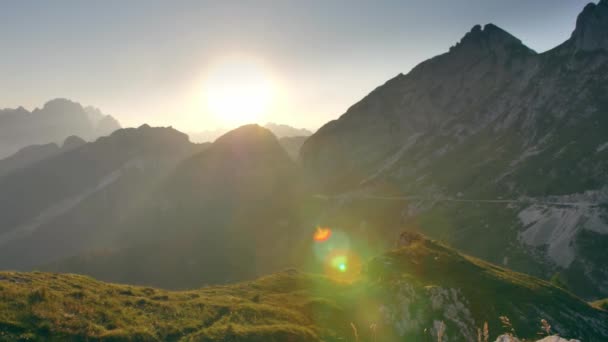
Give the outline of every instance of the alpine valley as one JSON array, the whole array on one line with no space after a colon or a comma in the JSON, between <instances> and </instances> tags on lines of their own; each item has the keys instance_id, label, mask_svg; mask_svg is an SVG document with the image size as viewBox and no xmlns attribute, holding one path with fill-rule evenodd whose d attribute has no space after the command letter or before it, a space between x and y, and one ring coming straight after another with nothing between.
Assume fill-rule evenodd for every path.
<instances>
[{"instance_id":1,"label":"alpine valley","mask_svg":"<svg viewBox=\"0 0 608 342\"><path fill-rule=\"evenodd\" d=\"M475 26L445 53L420 63L408 73L395 76L315 132L279 124L247 125L231 130L204 131L187 135L171 127L124 128L110 115L65 99L55 99L30 112L22 108L0 110L0 225L0 270L0 306L0 341L558 341L608 341L608 83L608 0L585 6L568 41L540 54L494 24Z\"/></svg>"}]
</instances>

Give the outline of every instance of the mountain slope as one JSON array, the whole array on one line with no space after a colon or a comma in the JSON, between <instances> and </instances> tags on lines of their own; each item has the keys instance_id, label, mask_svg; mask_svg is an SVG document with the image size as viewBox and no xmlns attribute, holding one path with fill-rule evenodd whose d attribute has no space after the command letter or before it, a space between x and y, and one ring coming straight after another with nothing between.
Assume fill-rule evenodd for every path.
<instances>
[{"instance_id":1,"label":"mountain slope","mask_svg":"<svg viewBox=\"0 0 608 342\"><path fill-rule=\"evenodd\" d=\"M76 148L86 143L84 140L76 136L69 136L63 143L61 147L54 143L52 143L41 145L33 145L22 148L14 154L4 159L0 160L0 177L33 164L40 161L47 159Z\"/></svg>"},{"instance_id":2,"label":"mountain slope","mask_svg":"<svg viewBox=\"0 0 608 342\"><path fill-rule=\"evenodd\" d=\"M295 128L291 126L282 124L271 123L267 123L264 127L271 131L278 139L289 137L295 137L308 136L312 135L312 132L306 129L300 128Z\"/></svg>"},{"instance_id":3,"label":"mountain slope","mask_svg":"<svg viewBox=\"0 0 608 342\"><path fill-rule=\"evenodd\" d=\"M292 159L297 161L299 157L299 153L301 148L308 137L306 136L294 136L292 137L285 137L278 139L281 145Z\"/></svg>"},{"instance_id":4,"label":"mountain slope","mask_svg":"<svg viewBox=\"0 0 608 342\"><path fill-rule=\"evenodd\" d=\"M78 103L65 99L56 99L46 102L42 108L37 108L30 112L21 107L14 109L0 109L0 158L10 155L27 146L53 143L60 143L69 136L76 135L88 141L93 140L98 137L107 135L120 128L120 124L111 116L103 114L97 109L89 107L84 108Z\"/></svg>"},{"instance_id":5,"label":"mountain slope","mask_svg":"<svg viewBox=\"0 0 608 342\"><path fill-rule=\"evenodd\" d=\"M517 336L529 338L537 337L541 318L548 319L554 332L588 341L601 341L608 337L608 313L594 308L566 292L543 281L497 267L459 253L438 243L417 237L414 242L372 260L361 278L352 282L290 270L244 283L179 292L104 283L83 276L40 273L0 273L0 339L33 338L52 340L155 341L340 341L354 339L354 329L360 341L437 340L437 330L443 330L443 341L468 341L477 339L477 328L488 322L491 337L497 336L503 332L498 316L508 316Z\"/></svg>"},{"instance_id":6,"label":"mountain slope","mask_svg":"<svg viewBox=\"0 0 608 342\"><path fill-rule=\"evenodd\" d=\"M64 145L68 151L29 165L0 179L0 268L27 269L81 252L93 247L106 246L122 232L119 223L146 198L150 187L154 186L180 161L200 150L201 146L190 143L185 135L169 128L152 128L146 125L136 129L121 129L111 135L77 147L70 138Z\"/></svg>"},{"instance_id":7,"label":"mountain slope","mask_svg":"<svg viewBox=\"0 0 608 342\"><path fill-rule=\"evenodd\" d=\"M324 194L338 194L352 201L387 195L378 189L390 189L393 197L402 203L401 208L393 213L402 226L419 229L478 256L547 278L556 271L562 273L573 290L589 298L608 295L608 272L601 251L608 241L606 177L608 170L608 103L604 95L608 90L608 45L605 38L608 34L608 1L588 5L578 18L576 28L569 40L548 52L538 54L523 45L520 40L494 25L476 26L448 52L420 64L406 75L399 75L373 91L338 119L327 124L307 140L301 150L301 159L309 179Z\"/></svg>"},{"instance_id":8,"label":"mountain slope","mask_svg":"<svg viewBox=\"0 0 608 342\"><path fill-rule=\"evenodd\" d=\"M234 130L219 138L205 150L178 164L174 171L161 180L142 205L131 213L121 224L127 233L115 242L111 250L102 249L50 265L48 269L93 275L105 280L154 285L169 288L184 288L200 286L206 283L223 283L250 278L288 266L298 257L292 249L308 231L300 229L299 201L300 197L299 171L271 132L257 125L248 125Z\"/></svg>"},{"instance_id":9,"label":"mountain slope","mask_svg":"<svg viewBox=\"0 0 608 342\"><path fill-rule=\"evenodd\" d=\"M276 137L280 139L284 138L304 136L309 136L313 133L308 130L300 128L296 128L285 124L267 123L264 127L272 132ZM195 142L212 142L221 136L230 131L226 129L220 128L219 129L197 132L189 133L191 140Z\"/></svg>"}]
</instances>

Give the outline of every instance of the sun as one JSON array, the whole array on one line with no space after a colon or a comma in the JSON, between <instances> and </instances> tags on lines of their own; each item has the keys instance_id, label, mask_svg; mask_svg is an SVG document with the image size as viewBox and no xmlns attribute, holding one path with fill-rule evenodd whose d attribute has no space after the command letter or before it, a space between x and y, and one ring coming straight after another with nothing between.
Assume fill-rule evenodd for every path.
<instances>
[{"instance_id":1,"label":"sun","mask_svg":"<svg viewBox=\"0 0 608 342\"><path fill-rule=\"evenodd\" d=\"M274 87L270 78L261 66L253 62L244 60L229 60L211 67L205 82L204 93L204 98L208 112L223 126L237 126L252 123L261 123L269 111L274 95Z\"/></svg>"}]
</instances>

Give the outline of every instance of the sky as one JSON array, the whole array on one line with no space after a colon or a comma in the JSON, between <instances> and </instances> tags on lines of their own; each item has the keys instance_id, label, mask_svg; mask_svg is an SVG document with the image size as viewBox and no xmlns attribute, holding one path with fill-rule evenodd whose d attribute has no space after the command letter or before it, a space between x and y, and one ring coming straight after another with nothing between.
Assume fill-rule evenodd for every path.
<instances>
[{"instance_id":1,"label":"sky","mask_svg":"<svg viewBox=\"0 0 608 342\"><path fill-rule=\"evenodd\" d=\"M531 48L539 52L546 51L567 39L574 28L576 17L589 0L426 0L372 1L349 0L267 1L160 1L0 0L0 108L26 107L30 110L53 98L62 97L99 108L105 113L112 114L125 126L153 125L172 126L187 132L210 130L248 120L289 124L298 127L314 129L337 117L375 88L400 73L406 73L423 60L445 52L476 24L494 23L520 39ZM252 107L256 115L226 119ZM246 87L252 81L265 83L264 89ZM229 89L218 100L217 93L227 85ZM238 99L228 105L224 97ZM231 93L232 84L242 92ZM209 105L211 96L216 97L213 107Z\"/></svg>"}]
</instances>

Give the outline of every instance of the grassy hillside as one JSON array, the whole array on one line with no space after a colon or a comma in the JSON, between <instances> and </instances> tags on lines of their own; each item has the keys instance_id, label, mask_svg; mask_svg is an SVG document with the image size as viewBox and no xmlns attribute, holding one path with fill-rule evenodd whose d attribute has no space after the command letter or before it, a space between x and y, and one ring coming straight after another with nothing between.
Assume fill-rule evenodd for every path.
<instances>
[{"instance_id":1,"label":"grassy hillside","mask_svg":"<svg viewBox=\"0 0 608 342\"><path fill-rule=\"evenodd\" d=\"M289 270L249 282L184 291L173 291L100 282L88 277L66 274L0 272L0 341L77 341L82 340L123 341L354 341L437 340L437 333L443 330L444 341L465 341L477 337L477 328L488 322L490 335L494 337L512 328L502 328L499 316L508 316L516 335L530 338L537 337L540 330L540 319L545 318L561 336L577 337L587 341L599 341L608 337L608 313L594 308L568 293L541 280L509 271L466 256L433 241L420 239L407 246L371 260L360 273L333 273L332 277L307 274Z\"/></svg>"},{"instance_id":2,"label":"grassy hillside","mask_svg":"<svg viewBox=\"0 0 608 342\"><path fill-rule=\"evenodd\" d=\"M176 341L181 339L190 340L219 340L230 335L261 341L280 341L286 338L293 338L298 341L315 340L323 333L307 313L311 307L324 306L332 310L332 305L321 300L316 300L307 289L319 286L334 286L326 279L294 273L284 273L260 279L255 282L223 287L212 287L194 291L174 292L157 289L104 283L85 276L42 273L1 273L0 280L0 341L49 339L54 341L94 339L105 341L155 341L159 340Z\"/></svg>"}]
</instances>

